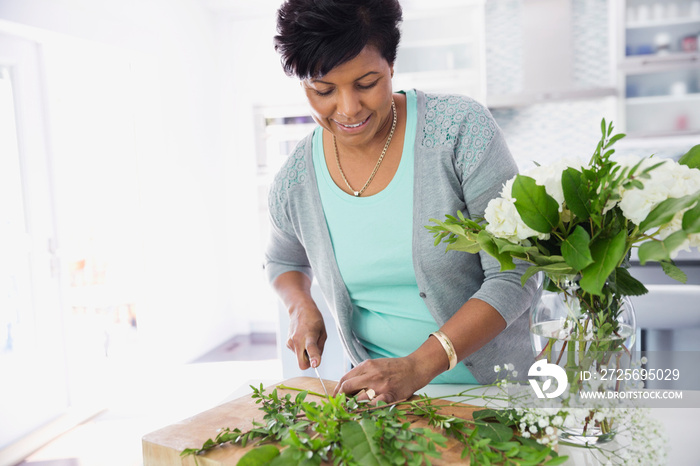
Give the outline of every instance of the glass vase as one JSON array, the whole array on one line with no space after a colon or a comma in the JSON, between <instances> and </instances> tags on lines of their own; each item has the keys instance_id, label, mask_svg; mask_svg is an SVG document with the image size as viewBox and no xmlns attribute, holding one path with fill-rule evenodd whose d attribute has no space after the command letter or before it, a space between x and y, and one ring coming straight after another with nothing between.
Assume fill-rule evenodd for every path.
<instances>
[{"instance_id":1,"label":"glass vase","mask_svg":"<svg viewBox=\"0 0 700 466\"><path fill-rule=\"evenodd\" d=\"M634 347L636 331L635 313L629 297L616 295L605 286L602 297L583 292L578 283L578 276L544 276L538 299L530 310L530 333L532 346L536 360L559 366L565 371L567 387L560 398L561 406L567 414L565 425L560 431L560 437L575 443L591 445L612 440L616 434L613 412L610 408L618 397L613 392L619 392L625 389L625 369L631 368L634 360ZM592 392L599 392L594 399Z\"/></svg>"}]
</instances>

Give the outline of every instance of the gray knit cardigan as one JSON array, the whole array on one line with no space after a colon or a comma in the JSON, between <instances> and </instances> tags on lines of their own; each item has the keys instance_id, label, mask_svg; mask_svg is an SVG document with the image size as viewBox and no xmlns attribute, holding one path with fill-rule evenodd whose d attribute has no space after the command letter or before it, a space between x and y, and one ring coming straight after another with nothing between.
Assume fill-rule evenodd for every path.
<instances>
[{"instance_id":1,"label":"gray knit cardigan","mask_svg":"<svg viewBox=\"0 0 700 466\"><path fill-rule=\"evenodd\" d=\"M528 333L528 309L537 287L531 278L523 288L519 282L526 264L521 264L513 271L501 272L498 262L486 253L473 254L456 251L445 252L444 245L435 246L433 237L424 227L432 218L444 219L445 214L455 214L458 210L473 218L482 217L488 202L499 194L505 181L517 174L517 167L508 149L500 129L486 108L470 98L454 95L432 95L416 91L418 113L415 144L413 236L413 262L420 295L440 327L469 299L477 298L491 304L503 317L508 326L491 341L462 361L481 384L495 381L494 366L512 362L522 377L534 360ZM265 257L266 272L270 282L286 271L299 271L316 278L334 317L341 341L352 363L356 364L370 357L354 334L351 326L353 309L348 291L339 272L323 211L312 161L312 134L301 141L276 176L269 194L271 233Z\"/></svg>"}]
</instances>

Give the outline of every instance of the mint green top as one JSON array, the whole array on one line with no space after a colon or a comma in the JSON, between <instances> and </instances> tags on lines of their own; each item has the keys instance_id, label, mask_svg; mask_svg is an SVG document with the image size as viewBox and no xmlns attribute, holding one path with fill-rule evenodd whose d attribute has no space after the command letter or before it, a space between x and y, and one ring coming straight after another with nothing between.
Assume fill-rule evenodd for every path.
<instances>
[{"instance_id":1,"label":"mint green top","mask_svg":"<svg viewBox=\"0 0 700 466\"><path fill-rule=\"evenodd\" d=\"M377 194L366 197L355 197L344 192L332 180L325 161L321 127L315 131L313 141L313 162L323 208L337 263L353 304L352 328L371 358L398 357L407 355L415 350L423 343L430 333L440 329L420 295L413 266L412 246L414 157L414 145L416 126L416 93L410 90L407 94L407 123L402 156L397 172L387 187ZM476 380L465 365L459 363L456 368L435 378L431 383L444 383L477 384Z\"/></svg>"},{"instance_id":2,"label":"mint green top","mask_svg":"<svg viewBox=\"0 0 700 466\"><path fill-rule=\"evenodd\" d=\"M482 251L475 255L453 250L446 251L444 245L435 246L433 236L425 227L431 218L443 220L446 213L454 215L458 211L471 218L482 218L488 202L499 195L504 183L517 174L517 166L509 151L503 134L486 107L468 97L449 94L428 94L415 90L417 117L413 156L413 266L420 295L436 322L441 326L470 299L478 299L492 305L501 315L508 326L493 339L461 361L481 384L492 384L496 379L494 364L512 363L525 382L529 368L535 361L530 342L528 310L537 289L536 281L532 278L522 287L521 278L529 264L518 261L514 270L501 271L499 261ZM269 193L270 234L264 260L265 271L270 282L286 272L300 272L317 281L332 315L337 332L349 360L356 365L371 357L353 330L355 309L337 263L318 188L317 174L313 164L314 133L310 132L296 147L275 177Z\"/></svg>"}]
</instances>

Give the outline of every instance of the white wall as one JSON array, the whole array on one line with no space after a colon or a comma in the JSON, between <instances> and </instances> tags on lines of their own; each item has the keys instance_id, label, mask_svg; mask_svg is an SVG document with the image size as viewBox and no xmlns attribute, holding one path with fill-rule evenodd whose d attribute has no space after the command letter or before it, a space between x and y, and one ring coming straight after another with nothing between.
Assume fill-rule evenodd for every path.
<instances>
[{"instance_id":1,"label":"white wall","mask_svg":"<svg viewBox=\"0 0 700 466\"><path fill-rule=\"evenodd\" d=\"M129 64L135 92L134 138L140 206L139 225L143 246L143 254L138 273L141 285L139 292L139 337L146 345L147 355L171 362L187 361L207 351L235 334L248 332L249 312L256 302L250 291L258 288L249 272L261 264L247 243L256 240L257 220L250 211L255 190L253 157L250 148L222 135L229 123L221 116L236 114L236 96L227 91L227 77L233 70L219 54L219 26L210 13L195 0L3 0L0 4L0 18L6 26L30 26L38 30L22 28L23 33L52 44L43 49L54 64L47 66L47 75L69 75L71 70L61 69L60 56L72 47L70 40L55 42L41 31L49 31L108 46ZM61 164L60 153L67 153L67 142L54 153ZM58 110L49 110L50 117L59 118Z\"/></svg>"}]
</instances>

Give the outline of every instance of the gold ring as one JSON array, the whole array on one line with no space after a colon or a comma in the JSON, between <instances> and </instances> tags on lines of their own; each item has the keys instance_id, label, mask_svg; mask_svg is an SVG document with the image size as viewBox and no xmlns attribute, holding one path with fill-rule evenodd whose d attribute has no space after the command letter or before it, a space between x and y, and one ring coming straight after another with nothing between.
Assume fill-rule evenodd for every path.
<instances>
[{"instance_id":1,"label":"gold ring","mask_svg":"<svg viewBox=\"0 0 700 466\"><path fill-rule=\"evenodd\" d=\"M376 392L372 389L371 388L366 390L366 393L370 402L371 401L376 397Z\"/></svg>"}]
</instances>

